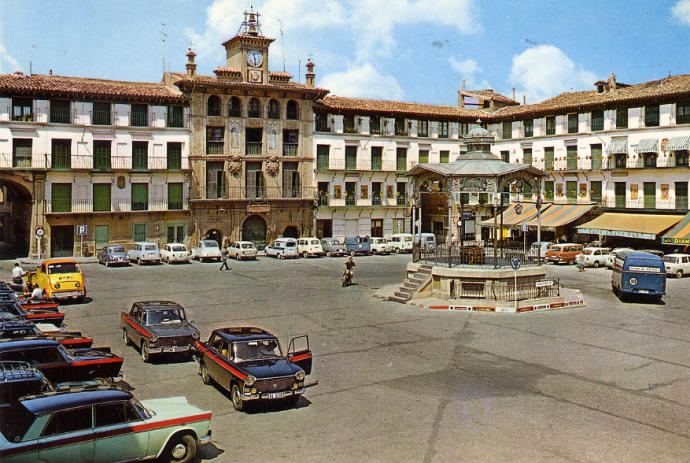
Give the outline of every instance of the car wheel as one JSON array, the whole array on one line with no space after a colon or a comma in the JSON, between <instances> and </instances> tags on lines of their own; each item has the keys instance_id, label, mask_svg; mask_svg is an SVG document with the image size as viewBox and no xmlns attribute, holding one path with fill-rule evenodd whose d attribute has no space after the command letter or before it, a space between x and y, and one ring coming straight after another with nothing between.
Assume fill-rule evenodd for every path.
<instances>
[{"instance_id":1,"label":"car wheel","mask_svg":"<svg viewBox=\"0 0 690 463\"><path fill-rule=\"evenodd\" d=\"M78 296L76 299L77 302L79 303L83 303L85 299L85 297L83 296Z\"/></svg>"},{"instance_id":2,"label":"car wheel","mask_svg":"<svg viewBox=\"0 0 690 463\"><path fill-rule=\"evenodd\" d=\"M144 362L147 363L150 361L150 354L147 343L146 342L142 342L141 347L141 355Z\"/></svg>"},{"instance_id":3,"label":"car wheel","mask_svg":"<svg viewBox=\"0 0 690 463\"><path fill-rule=\"evenodd\" d=\"M211 383L211 378L209 374L206 366L205 363L200 364L199 373L201 375L203 383L207 385Z\"/></svg>"},{"instance_id":4,"label":"car wheel","mask_svg":"<svg viewBox=\"0 0 690 463\"><path fill-rule=\"evenodd\" d=\"M233 406L236 410L242 410L244 407L244 402L240 396L240 389L238 384L237 383L233 383L231 390L231 398Z\"/></svg>"},{"instance_id":5,"label":"car wheel","mask_svg":"<svg viewBox=\"0 0 690 463\"><path fill-rule=\"evenodd\" d=\"M326 254L327 257L331 257L332 253L329 251L327 251Z\"/></svg>"},{"instance_id":6,"label":"car wheel","mask_svg":"<svg viewBox=\"0 0 690 463\"><path fill-rule=\"evenodd\" d=\"M163 453L161 461L165 462L186 463L192 462L196 457L197 445L195 438L187 433L182 435L174 436L168 443L164 452Z\"/></svg>"},{"instance_id":7,"label":"car wheel","mask_svg":"<svg viewBox=\"0 0 690 463\"><path fill-rule=\"evenodd\" d=\"M595 268L599 268L600 264L599 261L595 261L593 264L594 269Z\"/></svg>"},{"instance_id":8,"label":"car wheel","mask_svg":"<svg viewBox=\"0 0 690 463\"><path fill-rule=\"evenodd\" d=\"M375 249L370 252L375 255L379 252Z\"/></svg>"},{"instance_id":9,"label":"car wheel","mask_svg":"<svg viewBox=\"0 0 690 463\"><path fill-rule=\"evenodd\" d=\"M682 278L683 276L683 272L682 270L678 270L675 275L677 279L678 278Z\"/></svg>"},{"instance_id":10,"label":"car wheel","mask_svg":"<svg viewBox=\"0 0 690 463\"><path fill-rule=\"evenodd\" d=\"M306 259L306 257L307 259L309 255L308 252L304 251L302 254L302 257Z\"/></svg>"},{"instance_id":11,"label":"car wheel","mask_svg":"<svg viewBox=\"0 0 690 463\"><path fill-rule=\"evenodd\" d=\"M395 248L395 253L398 254L400 253L400 248Z\"/></svg>"},{"instance_id":12,"label":"car wheel","mask_svg":"<svg viewBox=\"0 0 690 463\"><path fill-rule=\"evenodd\" d=\"M356 253L353 251L351 251L349 255L353 257L354 257Z\"/></svg>"},{"instance_id":13,"label":"car wheel","mask_svg":"<svg viewBox=\"0 0 690 463\"><path fill-rule=\"evenodd\" d=\"M569 259L567 262L568 265L573 265L574 263L574 259Z\"/></svg>"},{"instance_id":14,"label":"car wheel","mask_svg":"<svg viewBox=\"0 0 690 463\"><path fill-rule=\"evenodd\" d=\"M278 259L282 259L284 258L283 254L278 254Z\"/></svg>"},{"instance_id":15,"label":"car wheel","mask_svg":"<svg viewBox=\"0 0 690 463\"><path fill-rule=\"evenodd\" d=\"M123 328L122 331L123 337L123 341L125 345L125 346L129 346L131 343L131 342L127 334L126 329Z\"/></svg>"},{"instance_id":16,"label":"car wheel","mask_svg":"<svg viewBox=\"0 0 690 463\"><path fill-rule=\"evenodd\" d=\"M105 267L109 267L109 261L104 261L104 263Z\"/></svg>"}]
</instances>

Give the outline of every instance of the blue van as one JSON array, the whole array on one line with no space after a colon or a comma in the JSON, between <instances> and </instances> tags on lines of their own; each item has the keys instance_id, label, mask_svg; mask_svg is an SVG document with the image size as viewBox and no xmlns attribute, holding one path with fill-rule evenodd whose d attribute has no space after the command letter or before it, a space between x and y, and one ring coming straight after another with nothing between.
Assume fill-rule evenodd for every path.
<instances>
[{"instance_id":1,"label":"blue van","mask_svg":"<svg viewBox=\"0 0 690 463\"><path fill-rule=\"evenodd\" d=\"M666 277L666 273L662 257L650 253L637 251L619 252L615 259L613 267L611 284L613 292L622 299L629 294L637 294L650 295L660 299L665 293Z\"/></svg>"},{"instance_id":2,"label":"blue van","mask_svg":"<svg viewBox=\"0 0 690 463\"><path fill-rule=\"evenodd\" d=\"M371 251L370 240L370 236L350 236L345 238L344 244L347 253L353 256L357 254L369 255Z\"/></svg>"}]
</instances>

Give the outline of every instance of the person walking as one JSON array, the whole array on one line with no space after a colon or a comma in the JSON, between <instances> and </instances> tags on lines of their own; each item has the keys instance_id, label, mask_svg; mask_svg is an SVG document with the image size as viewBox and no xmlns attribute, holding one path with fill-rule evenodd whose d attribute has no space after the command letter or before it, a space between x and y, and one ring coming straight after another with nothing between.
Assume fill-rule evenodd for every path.
<instances>
[{"instance_id":1,"label":"person walking","mask_svg":"<svg viewBox=\"0 0 690 463\"><path fill-rule=\"evenodd\" d=\"M226 270L230 270L230 268L228 265L228 261L229 253L226 247L224 247L221 251L221 255L222 263L219 270L221 271Z\"/></svg>"}]
</instances>

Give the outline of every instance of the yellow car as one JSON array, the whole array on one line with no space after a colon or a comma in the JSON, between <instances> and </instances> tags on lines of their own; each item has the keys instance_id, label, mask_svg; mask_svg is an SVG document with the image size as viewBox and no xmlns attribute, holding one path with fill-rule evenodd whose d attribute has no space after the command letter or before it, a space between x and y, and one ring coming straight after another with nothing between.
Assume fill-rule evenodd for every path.
<instances>
[{"instance_id":1,"label":"yellow car","mask_svg":"<svg viewBox=\"0 0 690 463\"><path fill-rule=\"evenodd\" d=\"M79 301L83 300L87 294L85 282L83 274L77 262L72 259L61 258L57 259L51 259L43 261L36 271L31 273L27 279L31 283L36 284L43 290L45 297L50 297L57 300L75 298Z\"/></svg>"}]
</instances>

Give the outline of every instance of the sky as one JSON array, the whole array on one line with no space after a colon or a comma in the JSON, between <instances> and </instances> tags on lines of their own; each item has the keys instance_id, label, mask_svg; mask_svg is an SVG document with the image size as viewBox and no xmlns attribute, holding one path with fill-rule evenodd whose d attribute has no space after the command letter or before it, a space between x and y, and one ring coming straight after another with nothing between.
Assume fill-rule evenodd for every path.
<instances>
[{"instance_id":1,"label":"sky","mask_svg":"<svg viewBox=\"0 0 690 463\"><path fill-rule=\"evenodd\" d=\"M155 82L160 81L163 69L183 72L190 43L197 55L198 73L211 75L213 69L226 63L221 43L238 32L245 11L253 7L260 12L262 34L276 39L270 48L269 68L291 73L296 81L304 82L305 64L310 57L316 65L316 84L335 95L457 105L457 91L464 85L467 90L490 88L511 97L515 88L516 99L532 104L564 92L594 89L593 83L615 73L617 81L632 84L690 72L690 0L386 0L120 0L112 2L97 0L0 0L0 75L16 71L86 77Z\"/></svg>"}]
</instances>

